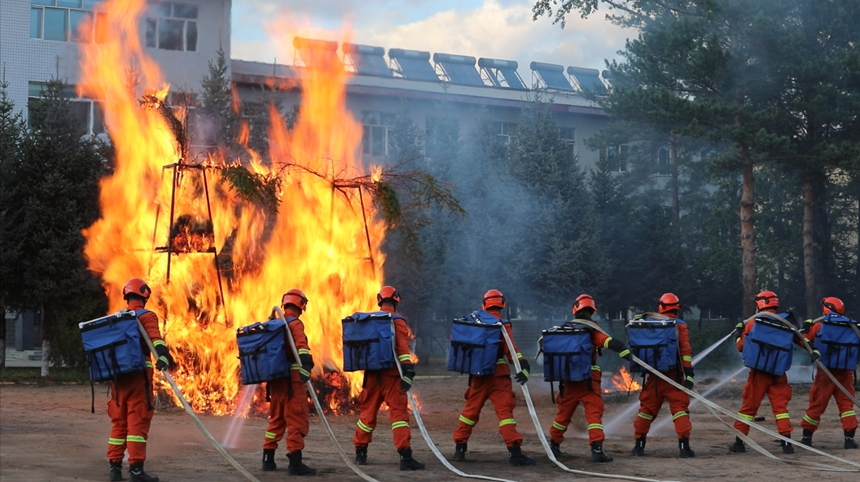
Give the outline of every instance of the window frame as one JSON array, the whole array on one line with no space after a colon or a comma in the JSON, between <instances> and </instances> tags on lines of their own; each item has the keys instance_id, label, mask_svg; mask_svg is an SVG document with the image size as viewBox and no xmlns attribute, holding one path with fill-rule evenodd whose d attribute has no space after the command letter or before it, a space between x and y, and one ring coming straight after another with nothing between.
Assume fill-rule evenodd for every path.
<instances>
[{"instance_id":1,"label":"window frame","mask_svg":"<svg viewBox=\"0 0 860 482\"><path fill-rule=\"evenodd\" d=\"M29 38L35 40L62 42L91 43L89 42L103 43L105 39L103 35L103 25L105 21L105 17L103 9L104 0L35 0L31 0L30 11L30 33ZM45 26L46 14L48 10L64 12L62 39L58 38L46 38L46 30ZM93 19L90 31L82 36L78 35L78 27L80 23L73 27L72 18L75 13L82 16L79 22L83 21L83 17L88 16ZM38 12L38 18L34 19L34 12ZM78 6L68 6L72 1ZM34 36L34 26L37 31Z\"/></svg>"},{"instance_id":2,"label":"window frame","mask_svg":"<svg viewBox=\"0 0 860 482\"><path fill-rule=\"evenodd\" d=\"M396 119L396 114L380 111L361 111L362 139L362 156L383 157L387 156L390 150L390 131L394 128L394 124Z\"/></svg>"},{"instance_id":3,"label":"window frame","mask_svg":"<svg viewBox=\"0 0 860 482\"><path fill-rule=\"evenodd\" d=\"M104 115L103 100L79 96L75 85L67 85L63 93L65 97L69 102L87 104L87 115L85 136L95 136L107 133L107 127L104 121ZM28 127L32 127L32 117L29 115L30 101L42 99L41 95L37 96L33 95L33 88L37 86L40 88L39 93L43 93L47 82L28 81L27 103L28 107ZM93 129L99 127L98 131Z\"/></svg>"},{"instance_id":4,"label":"window frame","mask_svg":"<svg viewBox=\"0 0 860 482\"><path fill-rule=\"evenodd\" d=\"M200 31L199 24L200 5L178 2L150 1L148 9L144 16L145 27L144 44L147 48L177 52L196 52L198 48ZM179 48L167 48L162 45L162 34L170 34L165 28L169 24L181 23L179 31ZM188 12L176 13L178 9L188 9ZM155 26L150 33L150 25Z\"/></svg>"}]
</instances>

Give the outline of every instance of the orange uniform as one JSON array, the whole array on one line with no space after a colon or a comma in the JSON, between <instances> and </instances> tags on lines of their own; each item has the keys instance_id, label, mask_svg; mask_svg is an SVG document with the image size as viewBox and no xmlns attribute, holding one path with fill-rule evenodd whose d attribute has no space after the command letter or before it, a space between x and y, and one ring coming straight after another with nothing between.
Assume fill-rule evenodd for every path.
<instances>
[{"instance_id":1,"label":"orange uniform","mask_svg":"<svg viewBox=\"0 0 860 482\"><path fill-rule=\"evenodd\" d=\"M634 422L634 430L636 438L644 437L649 432L651 424L657 416L664 401L668 401L678 439L689 438L692 427L689 416L689 395L667 383L664 383L652 374L648 374L639 398L640 404L639 414ZM692 349L689 336L688 326L681 319L676 319L676 324L678 337L679 353L681 357L681 365L669 370L660 372L681 384L686 379L685 370L692 370ZM669 313L663 313L671 318L677 318Z\"/></svg>"},{"instance_id":2,"label":"orange uniform","mask_svg":"<svg viewBox=\"0 0 860 482\"><path fill-rule=\"evenodd\" d=\"M605 410L601 387L602 373L597 363L598 349L608 349L612 338L593 329L591 339L594 349L592 363L592 378L588 380L559 382L559 394L556 399L557 407L557 413L550 429L550 437L553 442L560 444L564 441L564 434L579 403L583 404L585 412L585 418L588 425L589 442L593 443L605 440L602 422L602 416Z\"/></svg>"},{"instance_id":3,"label":"orange uniform","mask_svg":"<svg viewBox=\"0 0 860 482\"><path fill-rule=\"evenodd\" d=\"M263 446L264 450L269 449L277 449L279 442L287 432L287 453L303 450L304 446L304 439L307 435L309 430L309 416L308 399L305 385L300 379L300 371L302 367L299 361L293 359L292 351L288 351L288 358L291 364L290 378L280 378L266 383L270 398L269 416L270 420L266 431ZM287 324L298 351L299 355L310 354L310 350L303 323L298 317L300 313L288 304L283 313L288 319L297 318Z\"/></svg>"},{"instance_id":4,"label":"orange uniform","mask_svg":"<svg viewBox=\"0 0 860 482\"><path fill-rule=\"evenodd\" d=\"M786 374L779 376L751 368L742 392L742 406L738 413L741 418L752 422L765 395L769 397L776 423L778 432L784 436L790 436L793 429L787 407L792 397L792 388L788 383ZM745 339L753 329L755 322L755 318L747 322L741 335L736 341L736 345L739 352L743 352L744 343ZM748 434L751 426L740 421L734 421L734 428L744 434ZM794 342L799 346L803 347L802 343L796 336Z\"/></svg>"},{"instance_id":5,"label":"orange uniform","mask_svg":"<svg viewBox=\"0 0 860 482\"><path fill-rule=\"evenodd\" d=\"M108 402L108 411L112 425L107 452L108 460L121 462L127 449L130 465L145 461L148 434L154 412L152 396L153 363L148 357L145 371L120 377L109 384L113 395ZM139 315L139 320L155 346L165 346L158 328L158 317L152 310ZM128 303L128 309L137 311L144 308L144 302L131 298ZM140 348L149 354L149 348L142 339Z\"/></svg>"},{"instance_id":6,"label":"orange uniform","mask_svg":"<svg viewBox=\"0 0 860 482\"><path fill-rule=\"evenodd\" d=\"M459 418L459 422L453 436L454 442L458 444L465 444L470 437L473 429L479 419L481 410L488 399L492 402L499 422L499 431L507 447L522 444L523 439L516 429L516 422L513 415L513 411L516 405L516 398L512 388L511 374L508 362L513 363L513 358L504 340L500 345L496 369L493 375L482 376L470 375L469 385L465 393L465 406ZM503 323L504 328L513 342L513 333L510 323ZM519 359L524 358L514 344L516 351L515 356ZM488 312L500 319L501 315L493 311Z\"/></svg>"},{"instance_id":7,"label":"orange uniform","mask_svg":"<svg viewBox=\"0 0 860 482\"><path fill-rule=\"evenodd\" d=\"M372 434L377 424L377 415L383 401L388 405L393 438L393 442L398 451L409 448L411 444L411 431L409 425L409 414L407 408L407 394L401 387L401 377L396 366L385 370L365 370L362 391L359 397L359 405L360 415L354 434L353 440L356 451L365 447L372 442ZM414 336L403 318L394 318L395 334L395 355L401 363L411 363L411 353L409 347L409 342ZM395 309L383 304L379 309L391 313L395 313Z\"/></svg>"},{"instance_id":8,"label":"orange uniform","mask_svg":"<svg viewBox=\"0 0 860 482\"><path fill-rule=\"evenodd\" d=\"M813 382L809 395L809 405L801 423L803 429L813 432L817 429L821 418L829 403L831 396L835 399L840 413L840 419L845 432L856 430L858 423L853 403L833 382L823 371L818 371ZM854 371L845 369L829 369L832 374L846 390L854 396ZM815 323L804 336L809 342L813 342L821 327L821 323Z\"/></svg>"}]
</instances>

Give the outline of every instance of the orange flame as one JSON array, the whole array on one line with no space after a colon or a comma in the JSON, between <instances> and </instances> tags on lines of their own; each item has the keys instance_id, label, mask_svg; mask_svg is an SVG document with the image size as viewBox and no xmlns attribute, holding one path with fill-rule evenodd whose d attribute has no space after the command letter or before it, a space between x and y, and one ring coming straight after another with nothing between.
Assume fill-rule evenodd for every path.
<instances>
[{"instance_id":1,"label":"orange flame","mask_svg":"<svg viewBox=\"0 0 860 482\"><path fill-rule=\"evenodd\" d=\"M633 379L624 366L621 366L619 372L613 376L612 381L613 385L619 390L624 391L634 391L641 390L641 385Z\"/></svg>"},{"instance_id":2,"label":"orange flame","mask_svg":"<svg viewBox=\"0 0 860 482\"><path fill-rule=\"evenodd\" d=\"M270 131L271 165L254 158L248 168L257 173L282 176L280 211L276 216L242 200L225 184L219 184L217 166L228 166L234 159L180 159L180 148L163 117L153 109L141 110L137 98L144 89L162 89L164 84L156 64L141 49L137 25L146 0L117 0L106 3L105 43L84 44L82 63L84 94L105 100L105 118L117 155L114 174L102 180L100 187L101 218L83 232L87 240L85 253L90 269L102 276L112 312L125 306L120 289L130 277L144 277L154 290L147 307L158 314L162 323L162 333L179 367L173 374L193 409L221 414L232 412L240 385L235 328L266 319L283 292L292 287L303 289L310 301L302 318L316 363L315 377L342 366L341 318L353 312L372 310L375 293L381 285L383 223L375 218L372 206L359 206L357 193L333 188L334 177L365 175L360 158L361 127L345 108L345 85L348 74L340 65L324 65L302 72L302 114L291 132L280 115L274 116ZM360 373L345 373L353 396L360 390ZM183 220L190 242L176 244L178 220ZM125 68L135 69L140 84L131 86ZM206 244L207 237L214 238L214 247Z\"/></svg>"}]
</instances>

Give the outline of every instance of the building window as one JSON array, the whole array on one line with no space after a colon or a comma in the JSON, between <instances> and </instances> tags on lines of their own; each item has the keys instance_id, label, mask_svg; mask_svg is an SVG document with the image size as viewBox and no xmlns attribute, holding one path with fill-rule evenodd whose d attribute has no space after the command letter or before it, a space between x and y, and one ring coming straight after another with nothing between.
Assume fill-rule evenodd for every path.
<instances>
[{"instance_id":1,"label":"building window","mask_svg":"<svg viewBox=\"0 0 860 482\"><path fill-rule=\"evenodd\" d=\"M622 145L609 146L605 149L606 155L611 171L620 172L628 172L628 164L629 150L627 144L620 144Z\"/></svg>"},{"instance_id":2,"label":"building window","mask_svg":"<svg viewBox=\"0 0 860 482\"><path fill-rule=\"evenodd\" d=\"M181 51L196 51L198 36L198 7L170 2L160 2L151 4L145 21L146 29L146 46L159 49Z\"/></svg>"},{"instance_id":3,"label":"building window","mask_svg":"<svg viewBox=\"0 0 860 482\"><path fill-rule=\"evenodd\" d=\"M395 115L387 113L362 111L361 120L363 129L362 144L362 151L364 155L373 156L383 156L387 155L389 147L389 133L395 123Z\"/></svg>"},{"instance_id":4,"label":"building window","mask_svg":"<svg viewBox=\"0 0 860 482\"><path fill-rule=\"evenodd\" d=\"M501 142L505 145L508 146L517 133L517 123L493 122L493 127L494 131Z\"/></svg>"},{"instance_id":5,"label":"building window","mask_svg":"<svg viewBox=\"0 0 860 482\"><path fill-rule=\"evenodd\" d=\"M72 113L73 123L81 132L87 135L97 135L105 132L103 113L103 102L96 100L81 97L77 95L75 86L66 86L61 93L62 96L70 101L70 108ZM28 109L31 110L36 102L41 98L46 87L46 83L34 82L28 82ZM33 128L33 118L29 115L28 122L30 127Z\"/></svg>"},{"instance_id":6,"label":"building window","mask_svg":"<svg viewBox=\"0 0 860 482\"><path fill-rule=\"evenodd\" d=\"M91 42L94 38L96 42L104 42L104 24L106 17L103 12L94 12L95 7L102 5L104 0L31 0L30 23L30 38L58 41Z\"/></svg>"},{"instance_id":7,"label":"building window","mask_svg":"<svg viewBox=\"0 0 860 482\"><path fill-rule=\"evenodd\" d=\"M569 127L560 127L559 130L559 135L562 141L566 146L569 152L571 159L575 154L575 128Z\"/></svg>"},{"instance_id":8,"label":"building window","mask_svg":"<svg viewBox=\"0 0 860 482\"><path fill-rule=\"evenodd\" d=\"M656 164L659 166L668 166L670 162L670 152L668 146L664 146L659 148L658 147L656 158Z\"/></svg>"}]
</instances>

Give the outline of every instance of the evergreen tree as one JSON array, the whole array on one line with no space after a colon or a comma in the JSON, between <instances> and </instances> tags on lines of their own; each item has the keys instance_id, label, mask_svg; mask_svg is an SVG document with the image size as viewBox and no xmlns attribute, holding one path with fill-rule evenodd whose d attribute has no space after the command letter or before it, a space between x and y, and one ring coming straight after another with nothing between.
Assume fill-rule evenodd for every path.
<instances>
[{"instance_id":1,"label":"evergreen tree","mask_svg":"<svg viewBox=\"0 0 860 482\"><path fill-rule=\"evenodd\" d=\"M211 151L222 149L228 154L232 154L237 145L240 121L238 111L238 104L234 109L228 63L224 51L219 49L215 60L208 61L208 73L201 81L202 88L199 99L199 114L197 118L198 138L197 143L207 146L207 150Z\"/></svg>"}]
</instances>

